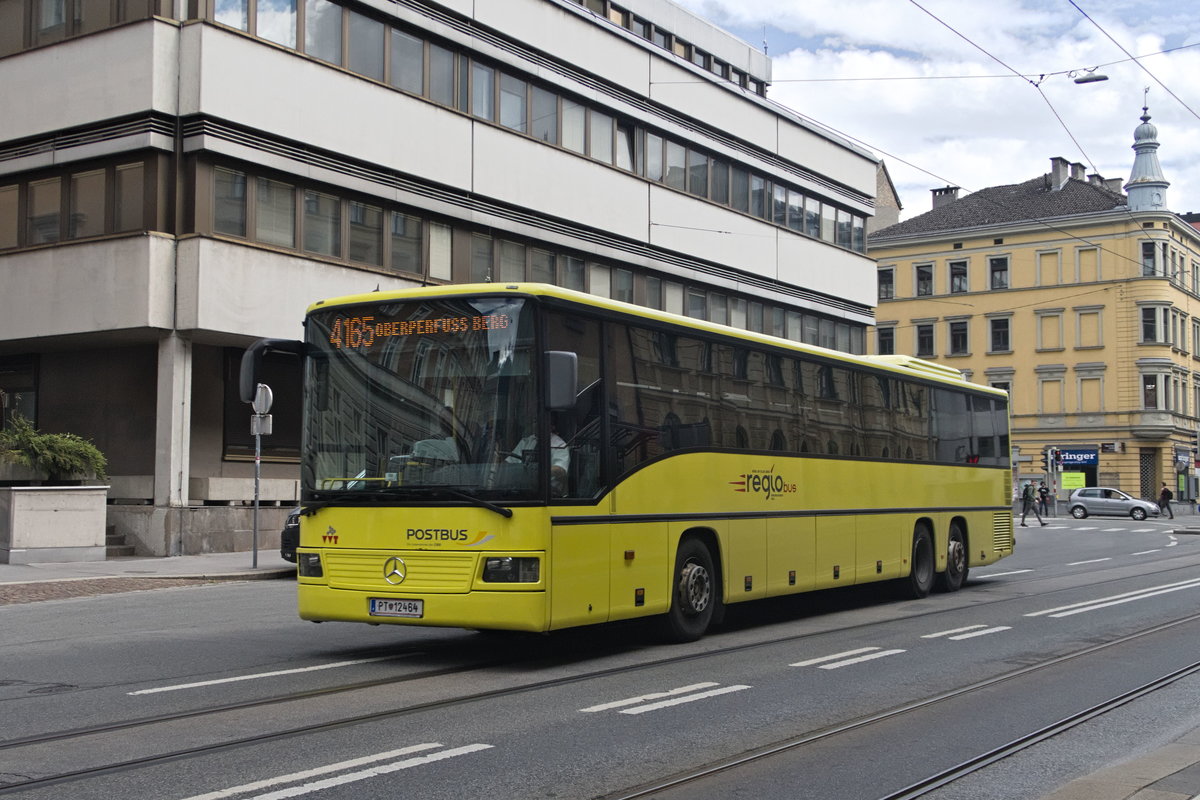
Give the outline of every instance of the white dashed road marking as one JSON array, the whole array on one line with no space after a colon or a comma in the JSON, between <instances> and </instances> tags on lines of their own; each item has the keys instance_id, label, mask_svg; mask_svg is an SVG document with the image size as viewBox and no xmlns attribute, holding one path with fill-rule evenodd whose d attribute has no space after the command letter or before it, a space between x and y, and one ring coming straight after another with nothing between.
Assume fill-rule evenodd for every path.
<instances>
[{"instance_id":1,"label":"white dashed road marking","mask_svg":"<svg viewBox=\"0 0 1200 800\"><path fill-rule=\"evenodd\" d=\"M367 769L335 776L254 796L255 800L279 800L283 798L294 797L337 786L492 748L486 744L472 744L371 767ZM191 797L185 800L218 800L325 775L403 756L444 747L441 743L426 743L353 759L199 795Z\"/></svg>"},{"instance_id":2,"label":"white dashed road marking","mask_svg":"<svg viewBox=\"0 0 1200 800\"><path fill-rule=\"evenodd\" d=\"M1101 609L1120 604L1131 602L1186 589L1200 588L1200 578L1174 583L1092 600L1030 613L1025 615L1029 617L1044 616L1059 618Z\"/></svg>"},{"instance_id":3,"label":"white dashed road marking","mask_svg":"<svg viewBox=\"0 0 1200 800\"><path fill-rule=\"evenodd\" d=\"M606 703L581 709L580 712L593 713L622 708L622 714L639 714L643 713L751 688L746 685L735 685L723 687L713 682L703 682L674 689Z\"/></svg>"},{"instance_id":4,"label":"white dashed road marking","mask_svg":"<svg viewBox=\"0 0 1200 800\"><path fill-rule=\"evenodd\" d=\"M816 658L794 663L789 666L800 667L820 665L819 668L828 670L835 669L906 652L902 649L883 650L877 647L867 647L832 655Z\"/></svg>"}]
</instances>

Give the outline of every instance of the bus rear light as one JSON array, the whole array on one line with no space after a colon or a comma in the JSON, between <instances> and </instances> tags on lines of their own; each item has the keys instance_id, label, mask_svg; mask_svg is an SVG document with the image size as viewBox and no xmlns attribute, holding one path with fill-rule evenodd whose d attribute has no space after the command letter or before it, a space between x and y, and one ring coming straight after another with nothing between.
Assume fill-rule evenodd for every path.
<instances>
[{"instance_id":1,"label":"bus rear light","mask_svg":"<svg viewBox=\"0 0 1200 800\"><path fill-rule=\"evenodd\" d=\"M540 579L540 560L535 557L489 557L485 559L482 578L484 582L501 583L537 583Z\"/></svg>"},{"instance_id":2,"label":"bus rear light","mask_svg":"<svg viewBox=\"0 0 1200 800\"><path fill-rule=\"evenodd\" d=\"M301 577L312 577L316 578L323 577L323 569L319 553L299 553L297 558L298 574Z\"/></svg>"}]
</instances>

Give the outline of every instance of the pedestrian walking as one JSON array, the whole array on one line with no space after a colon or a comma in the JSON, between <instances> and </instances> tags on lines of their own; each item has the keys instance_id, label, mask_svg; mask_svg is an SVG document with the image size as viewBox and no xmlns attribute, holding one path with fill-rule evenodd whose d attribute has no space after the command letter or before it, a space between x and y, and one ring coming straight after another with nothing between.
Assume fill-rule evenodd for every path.
<instances>
[{"instance_id":1,"label":"pedestrian walking","mask_svg":"<svg viewBox=\"0 0 1200 800\"><path fill-rule=\"evenodd\" d=\"M1164 481L1160 494L1158 502L1161 512L1166 514L1170 519L1174 519L1173 511L1170 504L1173 497L1173 493Z\"/></svg>"},{"instance_id":2,"label":"pedestrian walking","mask_svg":"<svg viewBox=\"0 0 1200 800\"><path fill-rule=\"evenodd\" d=\"M1042 515L1048 515L1048 502L1049 490L1044 481L1041 481L1037 490L1038 498L1038 502L1040 506L1040 511Z\"/></svg>"},{"instance_id":3,"label":"pedestrian walking","mask_svg":"<svg viewBox=\"0 0 1200 800\"><path fill-rule=\"evenodd\" d=\"M1027 482L1024 486L1022 492L1022 512L1020 526L1027 527L1025 520L1028 513L1032 510L1042 527L1048 524L1042 520L1038 507L1037 492L1032 482Z\"/></svg>"}]
</instances>

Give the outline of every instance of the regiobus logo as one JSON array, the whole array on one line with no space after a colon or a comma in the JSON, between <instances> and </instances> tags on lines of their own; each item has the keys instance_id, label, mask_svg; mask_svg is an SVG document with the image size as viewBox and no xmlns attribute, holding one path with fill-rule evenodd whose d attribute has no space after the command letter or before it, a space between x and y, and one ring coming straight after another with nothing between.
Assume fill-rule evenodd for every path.
<instances>
[{"instance_id":1,"label":"regiobus logo","mask_svg":"<svg viewBox=\"0 0 1200 800\"><path fill-rule=\"evenodd\" d=\"M740 480L730 482L735 488L735 492L763 494L768 500L779 495L796 492L797 488L796 484L790 482L782 476L774 473L774 467L768 470L753 470L739 476Z\"/></svg>"}]
</instances>

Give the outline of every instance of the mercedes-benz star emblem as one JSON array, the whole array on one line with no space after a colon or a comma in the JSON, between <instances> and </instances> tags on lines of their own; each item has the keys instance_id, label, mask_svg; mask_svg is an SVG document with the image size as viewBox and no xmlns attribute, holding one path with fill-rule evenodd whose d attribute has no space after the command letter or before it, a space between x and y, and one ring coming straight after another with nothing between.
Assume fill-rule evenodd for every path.
<instances>
[{"instance_id":1,"label":"mercedes-benz star emblem","mask_svg":"<svg viewBox=\"0 0 1200 800\"><path fill-rule=\"evenodd\" d=\"M405 580L407 569L405 562L400 557L391 557L384 562L383 573L385 581L393 585L401 584Z\"/></svg>"}]
</instances>

